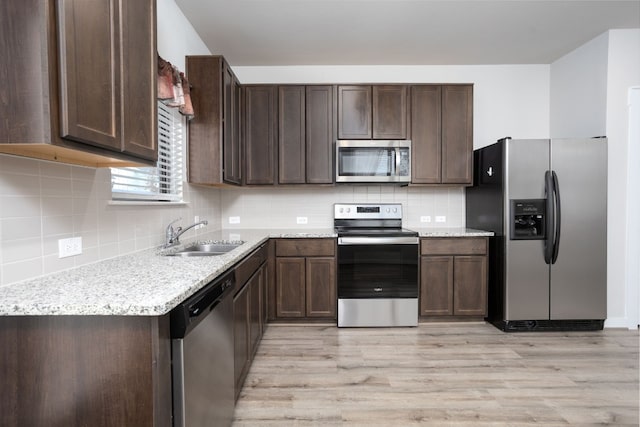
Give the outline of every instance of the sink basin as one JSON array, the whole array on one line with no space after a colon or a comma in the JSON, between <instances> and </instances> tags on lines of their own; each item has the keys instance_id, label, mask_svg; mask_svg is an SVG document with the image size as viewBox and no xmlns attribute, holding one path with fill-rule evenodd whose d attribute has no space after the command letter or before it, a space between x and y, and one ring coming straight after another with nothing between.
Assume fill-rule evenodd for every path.
<instances>
[{"instance_id":1,"label":"sink basin","mask_svg":"<svg viewBox=\"0 0 640 427\"><path fill-rule=\"evenodd\" d=\"M217 243L197 244L189 246L179 251L166 255L169 256L184 256L188 257L193 256L218 256L227 253L243 244L245 242L241 242L237 243Z\"/></svg>"}]
</instances>

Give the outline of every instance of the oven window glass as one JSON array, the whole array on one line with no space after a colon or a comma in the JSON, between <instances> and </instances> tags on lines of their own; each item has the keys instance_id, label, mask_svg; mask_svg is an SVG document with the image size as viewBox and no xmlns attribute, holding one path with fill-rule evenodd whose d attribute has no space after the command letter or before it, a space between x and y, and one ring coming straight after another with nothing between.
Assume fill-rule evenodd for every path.
<instances>
[{"instance_id":1,"label":"oven window glass","mask_svg":"<svg viewBox=\"0 0 640 427\"><path fill-rule=\"evenodd\" d=\"M418 245L344 245L338 247L338 298L418 298Z\"/></svg>"}]
</instances>

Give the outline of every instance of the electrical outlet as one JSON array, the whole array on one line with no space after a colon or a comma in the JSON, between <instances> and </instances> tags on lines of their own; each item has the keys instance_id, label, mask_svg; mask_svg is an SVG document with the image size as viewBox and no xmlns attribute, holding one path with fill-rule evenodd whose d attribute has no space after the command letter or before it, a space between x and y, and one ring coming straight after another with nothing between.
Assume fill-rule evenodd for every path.
<instances>
[{"instance_id":1,"label":"electrical outlet","mask_svg":"<svg viewBox=\"0 0 640 427\"><path fill-rule=\"evenodd\" d=\"M308 218L306 217L296 217L296 220L297 224L307 224L308 222Z\"/></svg>"},{"instance_id":2,"label":"electrical outlet","mask_svg":"<svg viewBox=\"0 0 640 427\"><path fill-rule=\"evenodd\" d=\"M60 239L58 240L59 254L59 258L63 258L77 255L82 254L82 237L75 237L74 238Z\"/></svg>"},{"instance_id":3,"label":"electrical outlet","mask_svg":"<svg viewBox=\"0 0 640 427\"><path fill-rule=\"evenodd\" d=\"M234 233L230 233L229 236L229 240L232 241L240 241L241 239L241 235L239 234Z\"/></svg>"},{"instance_id":4,"label":"electrical outlet","mask_svg":"<svg viewBox=\"0 0 640 427\"><path fill-rule=\"evenodd\" d=\"M238 216L232 216L230 217L229 218L229 224L239 224L240 222L240 217Z\"/></svg>"},{"instance_id":5,"label":"electrical outlet","mask_svg":"<svg viewBox=\"0 0 640 427\"><path fill-rule=\"evenodd\" d=\"M436 222L442 223L446 222L446 216L436 216L435 219Z\"/></svg>"},{"instance_id":6,"label":"electrical outlet","mask_svg":"<svg viewBox=\"0 0 640 427\"><path fill-rule=\"evenodd\" d=\"M426 223L430 223L431 221L431 216L421 216L420 218L420 222Z\"/></svg>"}]
</instances>

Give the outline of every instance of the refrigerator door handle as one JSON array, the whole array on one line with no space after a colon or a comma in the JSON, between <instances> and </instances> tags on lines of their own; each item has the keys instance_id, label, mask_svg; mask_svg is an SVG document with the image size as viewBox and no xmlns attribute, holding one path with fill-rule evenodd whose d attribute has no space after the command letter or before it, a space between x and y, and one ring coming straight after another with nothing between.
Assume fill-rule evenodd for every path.
<instances>
[{"instance_id":1,"label":"refrigerator door handle","mask_svg":"<svg viewBox=\"0 0 640 427\"><path fill-rule=\"evenodd\" d=\"M561 233L561 203L559 187L559 183L557 175L554 170L552 173L553 184L553 188L555 211L555 218L554 220L555 224L554 237L553 248L553 252L551 262L554 265L558 257L560 241Z\"/></svg>"},{"instance_id":2,"label":"refrigerator door handle","mask_svg":"<svg viewBox=\"0 0 640 427\"><path fill-rule=\"evenodd\" d=\"M554 236L552 230L554 230L554 217L553 184L552 172L548 170L545 173L545 199L546 197L545 222L546 234L544 244L544 259L546 264L551 264L552 262L554 243Z\"/></svg>"}]
</instances>

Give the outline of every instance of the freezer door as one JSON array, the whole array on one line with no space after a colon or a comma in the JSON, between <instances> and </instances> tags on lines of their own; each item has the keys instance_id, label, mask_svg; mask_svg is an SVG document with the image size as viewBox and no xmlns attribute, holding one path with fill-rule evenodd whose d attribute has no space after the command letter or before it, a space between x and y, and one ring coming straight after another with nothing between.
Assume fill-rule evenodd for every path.
<instances>
[{"instance_id":1,"label":"freezer door","mask_svg":"<svg viewBox=\"0 0 640 427\"><path fill-rule=\"evenodd\" d=\"M607 141L603 138L597 139L554 139L551 143L551 167L557 174L560 193L561 215L561 226L559 248L557 260L551 267L551 281L550 316L551 320L572 319L606 319L607 241Z\"/></svg>"},{"instance_id":2,"label":"freezer door","mask_svg":"<svg viewBox=\"0 0 640 427\"><path fill-rule=\"evenodd\" d=\"M511 199L545 199L544 176L549 167L549 140L508 140L505 152L506 196L504 200L506 248L505 253L506 265L504 312L504 320L545 320L549 318L549 267L544 260L544 240L511 240Z\"/></svg>"}]
</instances>

